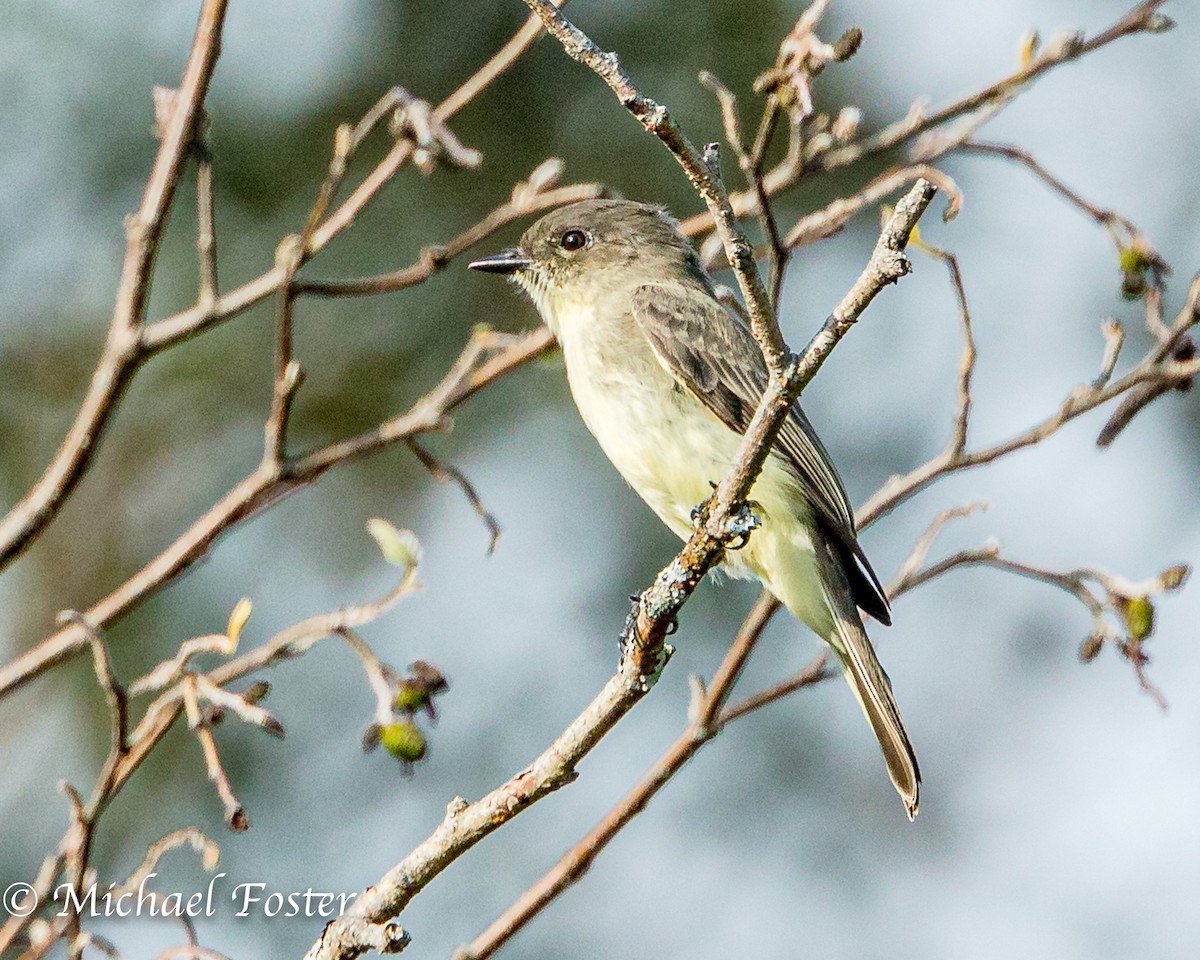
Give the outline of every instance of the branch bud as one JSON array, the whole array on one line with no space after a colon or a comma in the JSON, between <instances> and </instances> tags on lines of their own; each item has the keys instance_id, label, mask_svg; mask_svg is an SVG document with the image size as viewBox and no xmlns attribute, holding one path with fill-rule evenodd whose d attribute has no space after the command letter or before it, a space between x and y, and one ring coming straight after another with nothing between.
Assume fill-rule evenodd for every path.
<instances>
[{"instance_id":1,"label":"branch bud","mask_svg":"<svg viewBox=\"0 0 1200 960\"><path fill-rule=\"evenodd\" d=\"M410 720L403 720L384 726L379 732L379 741L388 752L407 766L424 759L427 749L427 742L417 725Z\"/></svg>"},{"instance_id":2,"label":"branch bud","mask_svg":"<svg viewBox=\"0 0 1200 960\"><path fill-rule=\"evenodd\" d=\"M1040 35L1036 29L1031 29L1022 39L1018 52L1019 65L1023 69L1030 67L1035 60L1040 46Z\"/></svg>"},{"instance_id":3,"label":"branch bud","mask_svg":"<svg viewBox=\"0 0 1200 960\"><path fill-rule=\"evenodd\" d=\"M388 521L380 518L372 518L367 523L367 530L376 541L385 560L405 570L406 574L414 571L420 562L421 550L419 541L412 531L398 529Z\"/></svg>"},{"instance_id":4,"label":"branch bud","mask_svg":"<svg viewBox=\"0 0 1200 960\"><path fill-rule=\"evenodd\" d=\"M1178 564L1161 572L1157 579L1159 588L1164 591L1173 591L1182 587L1188 578L1191 572L1190 566L1186 564Z\"/></svg>"},{"instance_id":5,"label":"branch bud","mask_svg":"<svg viewBox=\"0 0 1200 960\"><path fill-rule=\"evenodd\" d=\"M859 128L862 117L861 109L848 105L840 110L831 128L830 132L835 142L842 144L848 143L854 138Z\"/></svg>"},{"instance_id":6,"label":"branch bud","mask_svg":"<svg viewBox=\"0 0 1200 960\"><path fill-rule=\"evenodd\" d=\"M1146 32L1157 33L1164 33L1173 30L1176 26L1176 22L1171 18L1163 14L1155 12L1148 16L1144 23L1143 28Z\"/></svg>"},{"instance_id":7,"label":"branch bud","mask_svg":"<svg viewBox=\"0 0 1200 960\"><path fill-rule=\"evenodd\" d=\"M1102 633L1096 632L1088 636L1082 643L1079 649L1078 654L1079 658L1082 663L1088 663L1095 659L1101 651L1104 643L1105 638Z\"/></svg>"},{"instance_id":8,"label":"branch bud","mask_svg":"<svg viewBox=\"0 0 1200 960\"><path fill-rule=\"evenodd\" d=\"M844 62L853 56L861 46L863 35L862 29L856 26L847 30L833 45L833 59L837 62Z\"/></svg>"}]
</instances>

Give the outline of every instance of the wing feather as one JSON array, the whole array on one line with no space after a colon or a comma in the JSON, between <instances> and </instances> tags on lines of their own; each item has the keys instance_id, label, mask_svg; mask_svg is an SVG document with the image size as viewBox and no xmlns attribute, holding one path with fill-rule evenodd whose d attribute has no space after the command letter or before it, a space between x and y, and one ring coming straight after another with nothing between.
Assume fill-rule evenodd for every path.
<instances>
[{"instance_id":1,"label":"wing feather","mask_svg":"<svg viewBox=\"0 0 1200 960\"><path fill-rule=\"evenodd\" d=\"M746 325L702 288L648 284L638 288L632 299L632 315L664 366L730 428L741 434L747 429L768 382L768 372L760 351ZM815 511L820 524L841 556L857 605L880 621L891 623L887 598L857 539L851 503L829 455L798 403L794 406L777 439L775 450L789 467Z\"/></svg>"}]
</instances>

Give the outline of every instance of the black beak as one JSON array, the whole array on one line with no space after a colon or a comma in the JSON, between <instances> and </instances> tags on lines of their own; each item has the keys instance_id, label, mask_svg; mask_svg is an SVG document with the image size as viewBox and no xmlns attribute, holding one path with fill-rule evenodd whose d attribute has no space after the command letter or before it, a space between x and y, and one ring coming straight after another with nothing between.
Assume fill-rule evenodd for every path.
<instances>
[{"instance_id":1,"label":"black beak","mask_svg":"<svg viewBox=\"0 0 1200 960\"><path fill-rule=\"evenodd\" d=\"M530 266L531 260L518 248L508 248L496 254L473 261L469 265L470 269L502 274L510 274L524 269Z\"/></svg>"}]
</instances>

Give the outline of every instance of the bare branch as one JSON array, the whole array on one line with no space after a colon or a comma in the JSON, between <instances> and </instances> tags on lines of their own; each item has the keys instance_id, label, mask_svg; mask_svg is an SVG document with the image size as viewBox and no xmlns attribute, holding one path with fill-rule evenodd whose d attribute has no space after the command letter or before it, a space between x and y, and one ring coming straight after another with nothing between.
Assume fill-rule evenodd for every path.
<instances>
[{"instance_id":1,"label":"bare branch","mask_svg":"<svg viewBox=\"0 0 1200 960\"><path fill-rule=\"evenodd\" d=\"M410 410L362 434L295 457L277 468L274 464L261 465L228 492L173 543L129 579L83 613L89 621L103 630L200 560L222 536L267 507L316 482L333 467L376 452L397 442L438 429L447 413L502 376L546 353L554 343L548 330L541 328L520 337L476 332L448 376L432 392L419 400ZM87 646L87 632L74 625L63 628L0 669L0 698Z\"/></svg>"},{"instance_id":2,"label":"bare branch","mask_svg":"<svg viewBox=\"0 0 1200 960\"><path fill-rule=\"evenodd\" d=\"M367 643L348 627L341 627L331 633L343 640L359 660L376 701L375 720L378 725L385 725L392 720L392 702L395 691L390 669L381 662Z\"/></svg>"},{"instance_id":3,"label":"bare branch","mask_svg":"<svg viewBox=\"0 0 1200 960\"><path fill-rule=\"evenodd\" d=\"M177 188L219 52L227 0L204 0L181 86L173 101L169 119L162 127L160 146L138 210L127 219L127 246L108 338L78 415L60 449L32 490L0 521L0 570L19 555L56 513L86 471L97 442L142 353L141 343L149 275L153 268L169 209Z\"/></svg>"},{"instance_id":4,"label":"bare branch","mask_svg":"<svg viewBox=\"0 0 1200 960\"><path fill-rule=\"evenodd\" d=\"M809 687L839 675L839 672L829 665L829 653L820 653L805 668L794 675L754 694L748 696L725 709L720 716L720 727L723 728L736 720Z\"/></svg>"},{"instance_id":5,"label":"bare branch","mask_svg":"<svg viewBox=\"0 0 1200 960\"><path fill-rule=\"evenodd\" d=\"M114 894L137 890L157 868L159 862L166 853L184 846L189 846L200 856L202 868L207 872L212 872L216 867L219 860L219 846L196 827L187 827L172 832L150 846L141 864L131 873L127 879L113 888Z\"/></svg>"},{"instance_id":6,"label":"bare branch","mask_svg":"<svg viewBox=\"0 0 1200 960\"><path fill-rule=\"evenodd\" d=\"M488 510L474 486L461 470L436 458L415 439L408 439L407 445L436 480L443 483L449 482L458 486L477 515L483 522L489 533L488 556L493 553L502 531L499 523L495 516Z\"/></svg>"},{"instance_id":7,"label":"bare branch","mask_svg":"<svg viewBox=\"0 0 1200 960\"><path fill-rule=\"evenodd\" d=\"M1167 0L1145 0L1113 24L1088 40L1077 34L1063 35L1061 42L1048 46L1013 74L928 116L918 115L889 126L852 146L830 151L815 161L818 169L832 169L891 148L966 115L1011 100L1012 96L1043 75L1055 68L1074 61L1123 37L1156 30L1156 12Z\"/></svg>"},{"instance_id":8,"label":"bare branch","mask_svg":"<svg viewBox=\"0 0 1200 960\"><path fill-rule=\"evenodd\" d=\"M782 239L763 181L763 159L770 143L780 108L778 97L773 94L768 96L753 148L748 147L744 140L738 115L736 96L712 72L702 71L699 77L700 83L717 97L720 106L725 137L737 156L739 166L757 197L758 203L757 209L769 244L769 298L773 311L777 313L789 252Z\"/></svg>"},{"instance_id":9,"label":"bare branch","mask_svg":"<svg viewBox=\"0 0 1200 960\"><path fill-rule=\"evenodd\" d=\"M1159 345L1152 353L1152 357L1158 358L1164 375L1160 381L1140 384L1131 389L1109 418L1097 437L1097 446L1108 447L1132 420L1138 414L1156 399L1173 390L1186 390L1190 388L1196 369L1197 350L1194 341L1186 334L1200 319L1200 274L1193 281L1184 305L1174 322L1167 328L1159 322ZM1151 310L1151 292L1155 287L1147 291L1148 315ZM1170 376L1168 371L1181 369L1184 376ZM1104 369L1111 375L1106 354Z\"/></svg>"},{"instance_id":10,"label":"bare branch","mask_svg":"<svg viewBox=\"0 0 1200 960\"><path fill-rule=\"evenodd\" d=\"M218 54L227 0L205 0L182 84L160 126L160 148L139 209L129 220L127 249L111 330L84 400L67 437L36 485L0 521L0 570L23 551L57 513L85 473L121 397L137 369L152 356L240 314L277 291L289 281L289 270L278 264L260 276L223 295L217 295L213 219L211 215L211 159L204 150L198 158L200 290L195 307L148 325L145 321L146 294L164 224L188 153L195 151L197 124ZM411 139L402 136L359 186L326 220L305 230L304 258L312 258L353 221L419 147ZM525 52L539 32L532 17L519 33L440 106L429 112L430 121L440 128ZM357 127L357 143L387 112L377 104ZM0 680L0 696L7 689Z\"/></svg>"},{"instance_id":11,"label":"bare branch","mask_svg":"<svg viewBox=\"0 0 1200 960\"><path fill-rule=\"evenodd\" d=\"M561 162L553 159L542 164L525 184L515 186L512 199L496 208L484 219L443 244L424 248L416 263L392 272L374 276L332 281L314 280L298 280L295 285L296 293L323 296L366 296L406 289L421 283L445 269L453 261L479 242L510 223L525 216L583 200L608 196L607 188L599 184L575 184L562 187L554 187L554 179L547 180L544 176L546 169L555 170Z\"/></svg>"},{"instance_id":12,"label":"bare branch","mask_svg":"<svg viewBox=\"0 0 1200 960\"><path fill-rule=\"evenodd\" d=\"M958 305L963 343L957 378L957 406L952 434L948 450L952 457L962 456L967 444L972 399L971 388L973 375L978 356L974 336L971 317L963 280L957 257L948 251L930 245L921 238L914 238L914 247L946 264Z\"/></svg>"},{"instance_id":13,"label":"bare branch","mask_svg":"<svg viewBox=\"0 0 1200 960\"><path fill-rule=\"evenodd\" d=\"M219 296L219 288L217 262L217 242L215 224L215 208L213 182L213 160L203 128L203 119L198 125L197 135L193 141L192 150L196 165L197 217L197 236L196 243L199 260L199 303L213 305Z\"/></svg>"},{"instance_id":14,"label":"bare branch","mask_svg":"<svg viewBox=\"0 0 1200 960\"><path fill-rule=\"evenodd\" d=\"M1092 384L1096 387L1103 387L1111 380L1125 340L1125 332L1123 327L1119 322L1109 319L1100 326L1105 345L1100 370Z\"/></svg>"},{"instance_id":15,"label":"bare branch","mask_svg":"<svg viewBox=\"0 0 1200 960\"><path fill-rule=\"evenodd\" d=\"M222 766L212 733L205 722L199 706L196 678L188 675L182 682L182 694L189 726L196 735L201 745L209 778L213 782L223 806L227 825L232 829L240 832L248 829L249 823L246 811L234 793L229 779Z\"/></svg>"},{"instance_id":16,"label":"bare branch","mask_svg":"<svg viewBox=\"0 0 1200 960\"><path fill-rule=\"evenodd\" d=\"M1119 345L1116 332L1106 332L1106 351L1099 377L1070 391L1054 413L1025 430L990 446L969 450L958 442L966 437L957 426L945 449L933 458L904 475L893 477L865 502L857 511L857 525L861 530L944 476L982 465L1044 441L1070 422L1118 397L1128 397L1101 434L1101 441L1110 442L1128 419L1153 399L1173 388L1183 387L1200 372L1200 362L1186 333L1198 322L1197 306L1200 302L1200 280L1199 276L1192 285L1185 305L1169 328L1170 337L1167 343L1158 342L1125 376L1112 380L1110 364L1114 366ZM974 363L973 345L965 349L959 377L961 419L964 384L968 411L970 406L969 375ZM1180 352L1183 359L1175 359L1171 351Z\"/></svg>"},{"instance_id":17,"label":"bare branch","mask_svg":"<svg viewBox=\"0 0 1200 960\"><path fill-rule=\"evenodd\" d=\"M1131 221L1114 211L1096 206L1085 199L1048 170L1028 152L1014 145L968 140L959 145L959 150L966 154L999 156L1022 164L1061 197L1108 231L1119 249L1125 247L1136 237L1140 237L1141 233Z\"/></svg>"},{"instance_id":18,"label":"bare branch","mask_svg":"<svg viewBox=\"0 0 1200 960\"><path fill-rule=\"evenodd\" d=\"M962 506L950 508L939 513L916 542L910 554L901 566L887 590L888 597L893 600L915 587L930 548L944 527L953 520L963 518L985 509L988 505L983 501L976 501Z\"/></svg>"},{"instance_id":19,"label":"bare branch","mask_svg":"<svg viewBox=\"0 0 1200 960\"><path fill-rule=\"evenodd\" d=\"M357 896L345 914L331 921L306 954L306 960L358 957L373 945L358 939L362 924L382 925L398 914L425 885L477 842L545 796L576 779L576 767L613 725L646 695L654 679L643 675L632 659L624 659L619 670L581 714L566 729L528 768L472 804L456 797L448 806L445 817L433 833L380 879Z\"/></svg>"},{"instance_id":20,"label":"bare branch","mask_svg":"<svg viewBox=\"0 0 1200 960\"><path fill-rule=\"evenodd\" d=\"M772 196L796 185L804 177L845 167L890 151L958 118L983 110L991 119L997 106L1010 102L1014 95L1026 89L1036 80L1055 68L1074 61L1124 37L1161 30L1163 17L1156 11L1166 0L1147 0L1139 4L1109 27L1089 39L1065 33L1060 42L1050 45L1012 74L934 113L928 113L924 101L915 102L907 115L873 134L849 143L840 143L832 136L815 138L807 147L801 147L798 124L793 124L793 142L795 147L784 161L763 176L765 191ZM940 137L933 152L927 150L921 159L929 164L955 149L976 132L978 125L968 125L956 131L956 135ZM751 189L731 195L731 205L738 216L754 213L758 202L757 190ZM683 226L688 235L697 235L712 228L713 222L709 214L703 213L684 221Z\"/></svg>"},{"instance_id":21,"label":"bare branch","mask_svg":"<svg viewBox=\"0 0 1200 960\"><path fill-rule=\"evenodd\" d=\"M878 203L904 186L922 179L931 182L946 193L947 201L942 220L948 222L958 215L963 195L953 180L943 173L925 164L920 164L887 171L875 178L857 193L834 201L824 208L804 216L789 230L783 242L789 247L796 247L829 237L841 230L854 215L867 207Z\"/></svg>"},{"instance_id":22,"label":"bare branch","mask_svg":"<svg viewBox=\"0 0 1200 960\"><path fill-rule=\"evenodd\" d=\"M579 880L604 848L651 800L701 747L716 736L722 728L718 716L756 643L779 602L765 592L759 598L707 689L697 688L699 703L690 710L692 718L684 732L635 787L544 876L474 941L456 952L453 960L481 960L492 955L570 885Z\"/></svg>"}]
</instances>

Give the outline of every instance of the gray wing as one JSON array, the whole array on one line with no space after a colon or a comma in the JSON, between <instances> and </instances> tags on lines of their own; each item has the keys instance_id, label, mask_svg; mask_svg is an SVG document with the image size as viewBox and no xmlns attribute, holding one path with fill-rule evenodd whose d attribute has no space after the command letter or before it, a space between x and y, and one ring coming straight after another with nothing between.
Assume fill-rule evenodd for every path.
<instances>
[{"instance_id":1,"label":"gray wing","mask_svg":"<svg viewBox=\"0 0 1200 960\"><path fill-rule=\"evenodd\" d=\"M648 284L638 288L632 299L632 314L659 358L672 374L728 426L740 434L746 431L769 380L762 354L745 325L703 289ZM821 525L841 557L856 604L881 622L891 623L887 597L858 542L850 501L828 453L797 403L785 421L774 449L784 459L803 489Z\"/></svg>"}]
</instances>

